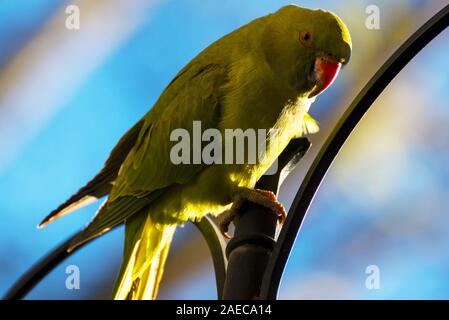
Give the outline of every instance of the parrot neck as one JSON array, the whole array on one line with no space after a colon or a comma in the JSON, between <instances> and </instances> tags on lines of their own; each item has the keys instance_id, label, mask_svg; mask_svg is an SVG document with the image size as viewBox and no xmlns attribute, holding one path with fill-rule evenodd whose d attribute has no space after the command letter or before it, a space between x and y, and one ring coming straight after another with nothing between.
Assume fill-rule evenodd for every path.
<instances>
[{"instance_id":1,"label":"parrot neck","mask_svg":"<svg viewBox=\"0 0 449 320\"><path fill-rule=\"evenodd\" d=\"M278 131L279 137L281 141L285 142L285 146L293 137L302 136L301 127L304 115L309 111L311 105L315 100L313 97L312 99L305 97L299 97L294 101L292 101L285 105L276 122L273 128Z\"/></svg>"}]
</instances>

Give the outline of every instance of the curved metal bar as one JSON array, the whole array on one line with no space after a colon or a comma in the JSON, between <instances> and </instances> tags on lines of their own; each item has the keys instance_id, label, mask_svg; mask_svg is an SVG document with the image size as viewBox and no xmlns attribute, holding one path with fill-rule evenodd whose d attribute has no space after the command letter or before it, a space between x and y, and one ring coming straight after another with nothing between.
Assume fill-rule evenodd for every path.
<instances>
[{"instance_id":1,"label":"curved metal bar","mask_svg":"<svg viewBox=\"0 0 449 320\"><path fill-rule=\"evenodd\" d=\"M210 217L206 216L200 220L194 222L195 226L199 229L206 241L212 257L214 268L216 281L217 291L217 296L219 300L222 300L224 290L224 286L226 277L227 261L226 255L225 253L226 243L223 237L215 224Z\"/></svg>"},{"instance_id":2,"label":"curved metal bar","mask_svg":"<svg viewBox=\"0 0 449 320\"><path fill-rule=\"evenodd\" d=\"M337 154L355 127L376 99L397 74L409 63L411 59L439 34L449 26L449 4L435 15L417 31L389 58L357 96L338 123L336 127L328 138L311 166L298 191L293 202L286 222L283 227L265 273L261 289L261 299L276 299L281 278L291 251L305 215L320 185Z\"/></svg>"},{"instance_id":3,"label":"curved metal bar","mask_svg":"<svg viewBox=\"0 0 449 320\"><path fill-rule=\"evenodd\" d=\"M69 253L67 250L72 242L76 234L57 247L29 269L8 291L3 298L5 300L18 300L24 298L27 293L32 289L50 272L57 266L72 254L82 248L86 243L81 245L73 250Z\"/></svg>"},{"instance_id":4,"label":"curved metal bar","mask_svg":"<svg viewBox=\"0 0 449 320\"><path fill-rule=\"evenodd\" d=\"M41 259L22 275L7 292L3 297L4 300L17 300L22 299L57 266L74 253L90 242L81 244L70 252L67 251L74 238L78 234L75 234L62 243ZM211 219L207 217L198 222L194 223L202 233L206 240L213 259L217 285L218 299L221 299L223 290L227 263L225 255L225 248L226 244L223 238L219 239L221 234Z\"/></svg>"}]
</instances>

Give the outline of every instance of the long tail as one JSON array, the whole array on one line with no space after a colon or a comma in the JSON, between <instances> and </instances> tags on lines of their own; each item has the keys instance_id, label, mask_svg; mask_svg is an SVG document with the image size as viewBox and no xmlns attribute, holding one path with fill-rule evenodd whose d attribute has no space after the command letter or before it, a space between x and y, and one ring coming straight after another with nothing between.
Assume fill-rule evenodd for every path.
<instances>
[{"instance_id":1,"label":"long tail","mask_svg":"<svg viewBox=\"0 0 449 320\"><path fill-rule=\"evenodd\" d=\"M132 217L126 222L125 239L124 258L120 272L115 284L114 293L114 299L147 300L156 298L160 281L163 273L164 267L168 252L176 227L176 225L166 224L154 224L149 213L142 213Z\"/></svg>"}]
</instances>

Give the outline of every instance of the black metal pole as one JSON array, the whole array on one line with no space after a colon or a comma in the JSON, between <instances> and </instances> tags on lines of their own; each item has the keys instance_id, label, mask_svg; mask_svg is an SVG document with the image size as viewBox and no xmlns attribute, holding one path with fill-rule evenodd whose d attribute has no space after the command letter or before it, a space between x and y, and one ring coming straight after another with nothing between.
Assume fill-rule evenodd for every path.
<instances>
[{"instance_id":1,"label":"black metal pole","mask_svg":"<svg viewBox=\"0 0 449 320\"><path fill-rule=\"evenodd\" d=\"M248 202L246 202L242 207L234 222L235 228L234 236L228 244L226 251L228 258L228 266L223 295L223 299L228 300L258 299L263 276L275 244L275 236L278 219L276 215L267 208ZM310 147L310 142L305 138L300 138L292 141L283 152L278 160L279 168L284 168L276 174L263 176L258 182L256 187L260 189L267 190L277 193L280 182L281 175L285 176L287 171L291 170Z\"/></svg>"},{"instance_id":2,"label":"black metal pole","mask_svg":"<svg viewBox=\"0 0 449 320\"><path fill-rule=\"evenodd\" d=\"M449 26L449 4L430 19L405 42L384 64L356 97L326 141L312 164L297 193L290 209L287 219L278 239L263 280L261 292L261 299L276 299L277 294L282 275L290 253L307 211L320 185L337 154L363 116L377 98L393 79L411 60L417 54L431 41Z\"/></svg>"}]
</instances>

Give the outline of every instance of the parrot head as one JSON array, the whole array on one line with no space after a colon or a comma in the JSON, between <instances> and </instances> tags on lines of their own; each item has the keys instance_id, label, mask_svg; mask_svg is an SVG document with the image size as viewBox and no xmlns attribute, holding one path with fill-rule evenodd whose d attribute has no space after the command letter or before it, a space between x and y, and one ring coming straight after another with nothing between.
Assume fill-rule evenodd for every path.
<instances>
[{"instance_id":1,"label":"parrot head","mask_svg":"<svg viewBox=\"0 0 449 320\"><path fill-rule=\"evenodd\" d=\"M297 94L311 98L315 97L329 87L335 79L341 67L347 63L350 59L352 43L348 29L338 16L328 11L307 9L292 5L287 5L268 17L268 23L262 35L262 48L267 63L279 78L295 89Z\"/></svg>"}]
</instances>

